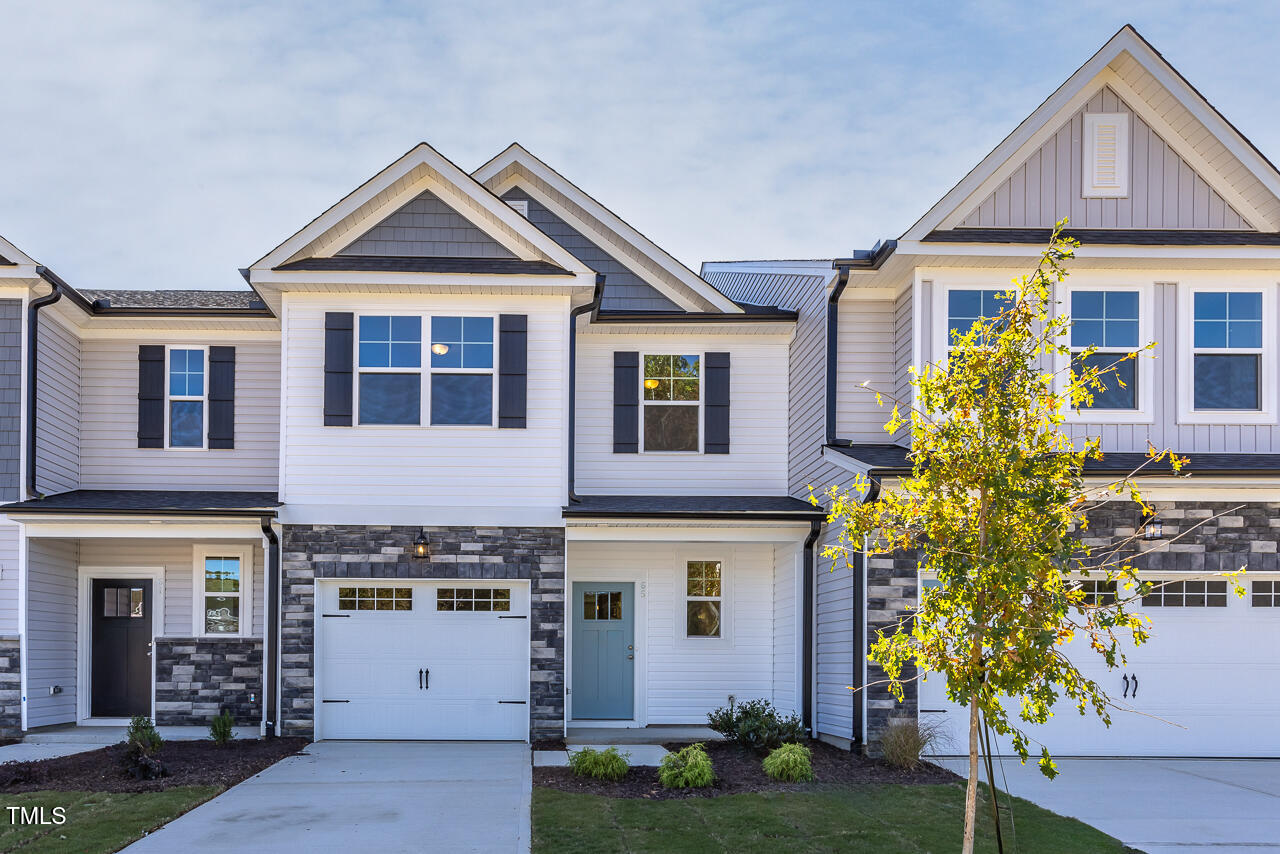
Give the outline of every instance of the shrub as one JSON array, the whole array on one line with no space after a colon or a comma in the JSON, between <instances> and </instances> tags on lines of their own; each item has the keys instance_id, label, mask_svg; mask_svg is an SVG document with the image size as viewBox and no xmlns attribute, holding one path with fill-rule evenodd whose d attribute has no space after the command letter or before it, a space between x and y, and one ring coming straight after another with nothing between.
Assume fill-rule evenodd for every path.
<instances>
[{"instance_id":1,"label":"shrub","mask_svg":"<svg viewBox=\"0 0 1280 854\"><path fill-rule=\"evenodd\" d=\"M784 743L801 742L807 738L801 719L795 715L781 717L770 701L759 699L745 702L737 706L722 707L708 714L708 726L729 740L762 752L780 747Z\"/></svg>"},{"instance_id":2,"label":"shrub","mask_svg":"<svg viewBox=\"0 0 1280 854\"><path fill-rule=\"evenodd\" d=\"M814 780L810 748L798 743L786 743L771 752L763 761L763 769L770 778L784 782L808 782Z\"/></svg>"},{"instance_id":3,"label":"shrub","mask_svg":"<svg viewBox=\"0 0 1280 854\"><path fill-rule=\"evenodd\" d=\"M609 747L601 752L589 747L584 747L571 753L569 763L572 772L577 776L616 782L621 780L626 774L629 768L628 761L630 754L620 753L616 747Z\"/></svg>"},{"instance_id":4,"label":"shrub","mask_svg":"<svg viewBox=\"0 0 1280 854\"><path fill-rule=\"evenodd\" d=\"M219 746L227 746L234 738L234 731L235 718L225 709L212 719L210 726L210 738Z\"/></svg>"},{"instance_id":5,"label":"shrub","mask_svg":"<svg viewBox=\"0 0 1280 854\"><path fill-rule=\"evenodd\" d=\"M164 742L148 716L136 716L131 719L126 735L124 761L126 769L137 779L152 779L168 775L164 764L155 757Z\"/></svg>"},{"instance_id":6,"label":"shrub","mask_svg":"<svg viewBox=\"0 0 1280 854\"><path fill-rule=\"evenodd\" d=\"M933 753L946 736L939 723L921 722L909 719L898 719L890 722L881 735L879 744L882 755L886 762L894 767L910 770L920 768L922 755Z\"/></svg>"},{"instance_id":7,"label":"shrub","mask_svg":"<svg viewBox=\"0 0 1280 854\"><path fill-rule=\"evenodd\" d=\"M715 780L710 758L701 743L695 743L687 746L675 753L669 753L662 758L659 770L659 778L662 785L667 788L697 788L709 786Z\"/></svg>"}]
</instances>

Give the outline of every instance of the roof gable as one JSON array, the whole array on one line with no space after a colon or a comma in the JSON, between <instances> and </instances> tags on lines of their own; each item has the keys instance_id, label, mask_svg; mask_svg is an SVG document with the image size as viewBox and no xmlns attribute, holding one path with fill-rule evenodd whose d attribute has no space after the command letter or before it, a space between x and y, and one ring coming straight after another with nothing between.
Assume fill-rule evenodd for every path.
<instances>
[{"instance_id":1,"label":"roof gable","mask_svg":"<svg viewBox=\"0 0 1280 854\"><path fill-rule=\"evenodd\" d=\"M589 269L470 176L426 143L421 143L361 185L251 266L251 270L268 270L309 258L330 258L365 237L370 232L427 193L443 205L436 213L452 212L518 260L547 262L574 273L590 273ZM476 235L464 227L470 236Z\"/></svg>"},{"instance_id":2,"label":"roof gable","mask_svg":"<svg viewBox=\"0 0 1280 854\"><path fill-rule=\"evenodd\" d=\"M518 144L514 143L473 173L474 177L500 196L517 186L619 262L668 300L687 311L716 311L740 313L740 307L612 212Z\"/></svg>"},{"instance_id":3,"label":"roof gable","mask_svg":"<svg viewBox=\"0 0 1280 854\"><path fill-rule=\"evenodd\" d=\"M1125 26L902 236L906 240L921 240L932 231L987 224L983 217L1027 220L1028 182L1033 170L1040 183L1033 190L1035 225L1065 206L1059 199L1059 169L1072 168L1060 192L1065 200L1080 192L1077 144L1064 133L1086 110L1111 103L1134 115L1134 149L1145 142L1148 158L1141 176L1135 170L1128 200L1095 200L1067 206L1072 225L1083 227L1139 227L1250 229L1280 232L1280 172L1130 26ZM1122 201L1128 201L1127 218L1145 218L1147 225L1118 226ZM1159 224L1153 224L1151 200L1154 191L1160 194ZM1002 191L1011 197L1007 213L997 214L996 207ZM1051 146L1054 154L1053 173L1044 168L1045 150ZM1053 204L1043 211L1050 176L1053 180ZM1152 173L1152 152L1160 159L1161 172ZM1134 203L1140 177L1144 202ZM1177 186L1177 204L1170 204L1172 187ZM1064 165L1057 158L1062 149L1068 149Z\"/></svg>"},{"instance_id":4,"label":"roof gable","mask_svg":"<svg viewBox=\"0 0 1280 854\"><path fill-rule=\"evenodd\" d=\"M417 257L516 258L515 254L429 190L424 191L334 254L342 255Z\"/></svg>"}]
</instances>

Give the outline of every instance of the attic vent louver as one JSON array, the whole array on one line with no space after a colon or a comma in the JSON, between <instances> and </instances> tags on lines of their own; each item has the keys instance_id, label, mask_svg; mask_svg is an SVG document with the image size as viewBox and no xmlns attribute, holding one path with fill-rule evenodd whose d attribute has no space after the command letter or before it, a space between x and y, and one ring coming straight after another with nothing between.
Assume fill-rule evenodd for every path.
<instances>
[{"instance_id":1,"label":"attic vent louver","mask_svg":"<svg viewBox=\"0 0 1280 854\"><path fill-rule=\"evenodd\" d=\"M507 200L507 204L516 211L526 218L528 218L528 200Z\"/></svg>"},{"instance_id":2,"label":"attic vent louver","mask_svg":"<svg viewBox=\"0 0 1280 854\"><path fill-rule=\"evenodd\" d=\"M1084 115L1084 127L1082 175L1082 196L1086 198L1095 197L1127 197L1129 193L1129 115L1124 113L1089 113Z\"/></svg>"}]
</instances>

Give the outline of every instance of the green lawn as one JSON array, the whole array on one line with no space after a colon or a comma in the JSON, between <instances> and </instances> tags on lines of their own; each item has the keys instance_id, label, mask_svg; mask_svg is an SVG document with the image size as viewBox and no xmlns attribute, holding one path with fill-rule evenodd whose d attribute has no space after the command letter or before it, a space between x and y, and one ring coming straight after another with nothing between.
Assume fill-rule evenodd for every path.
<instances>
[{"instance_id":1,"label":"green lawn","mask_svg":"<svg viewBox=\"0 0 1280 854\"><path fill-rule=\"evenodd\" d=\"M536 786L532 795L533 854L679 854L779 852L894 852L898 854L951 854L961 847L964 788L958 784L942 785L869 785L816 787L811 791L789 793L777 792L665 801L608 798L566 793ZM1013 801L1018 843L1015 850L1006 834L1005 850L1049 854L1086 854L1125 851L1116 840L1076 820L1058 816L1021 799ZM987 853L997 850L990 829L990 813L983 811L977 850Z\"/></svg>"},{"instance_id":2,"label":"green lawn","mask_svg":"<svg viewBox=\"0 0 1280 854\"><path fill-rule=\"evenodd\" d=\"M24 854L105 854L116 851L219 793L222 789L216 786L176 787L162 792L121 794L93 792L52 791L0 796L0 852L20 851ZM7 807L43 807L46 820L52 820L54 807L65 808L65 823L61 825L21 825Z\"/></svg>"}]
</instances>

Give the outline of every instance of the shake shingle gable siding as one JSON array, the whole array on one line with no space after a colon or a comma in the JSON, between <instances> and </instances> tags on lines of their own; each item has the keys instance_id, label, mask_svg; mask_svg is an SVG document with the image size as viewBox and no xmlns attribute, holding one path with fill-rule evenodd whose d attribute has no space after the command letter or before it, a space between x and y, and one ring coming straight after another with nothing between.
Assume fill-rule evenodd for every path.
<instances>
[{"instance_id":1,"label":"shake shingle gable siding","mask_svg":"<svg viewBox=\"0 0 1280 854\"><path fill-rule=\"evenodd\" d=\"M536 226L578 259L595 271L607 275L602 302L602 310L629 310L678 311L677 306L612 255L519 188L512 188L502 195L503 201L526 201L528 205L528 219Z\"/></svg>"},{"instance_id":2,"label":"shake shingle gable siding","mask_svg":"<svg viewBox=\"0 0 1280 854\"><path fill-rule=\"evenodd\" d=\"M429 191L425 191L338 252L337 255L490 258L514 259L514 255L500 243Z\"/></svg>"}]
</instances>

